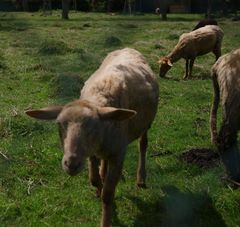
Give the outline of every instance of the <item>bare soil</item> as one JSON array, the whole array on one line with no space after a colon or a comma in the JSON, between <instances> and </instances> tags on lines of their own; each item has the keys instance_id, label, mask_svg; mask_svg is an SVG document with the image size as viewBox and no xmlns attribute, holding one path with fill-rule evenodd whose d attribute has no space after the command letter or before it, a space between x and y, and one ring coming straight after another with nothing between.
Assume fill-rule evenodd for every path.
<instances>
[{"instance_id":1,"label":"bare soil","mask_svg":"<svg viewBox=\"0 0 240 227\"><path fill-rule=\"evenodd\" d=\"M180 155L180 160L182 160L190 164L192 164L196 165L201 168L209 168L214 167L217 163L219 159L219 154L211 149L207 148L193 148L187 151L186 151Z\"/></svg>"}]
</instances>

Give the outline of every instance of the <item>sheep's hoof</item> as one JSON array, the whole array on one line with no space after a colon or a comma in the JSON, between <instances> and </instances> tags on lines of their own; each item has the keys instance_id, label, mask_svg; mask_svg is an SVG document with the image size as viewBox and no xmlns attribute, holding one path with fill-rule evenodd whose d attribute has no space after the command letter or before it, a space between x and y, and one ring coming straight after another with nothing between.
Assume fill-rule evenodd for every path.
<instances>
[{"instance_id":1,"label":"sheep's hoof","mask_svg":"<svg viewBox=\"0 0 240 227\"><path fill-rule=\"evenodd\" d=\"M183 79L186 80L191 80L192 79L192 75L188 74L190 75L184 75Z\"/></svg>"},{"instance_id":2,"label":"sheep's hoof","mask_svg":"<svg viewBox=\"0 0 240 227\"><path fill-rule=\"evenodd\" d=\"M103 190L99 189L96 189L96 197L99 198L101 197L101 191Z\"/></svg>"},{"instance_id":3,"label":"sheep's hoof","mask_svg":"<svg viewBox=\"0 0 240 227\"><path fill-rule=\"evenodd\" d=\"M137 183L137 186L140 188L147 188L146 184L144 183Z\"/></svg>"}]
</instances>

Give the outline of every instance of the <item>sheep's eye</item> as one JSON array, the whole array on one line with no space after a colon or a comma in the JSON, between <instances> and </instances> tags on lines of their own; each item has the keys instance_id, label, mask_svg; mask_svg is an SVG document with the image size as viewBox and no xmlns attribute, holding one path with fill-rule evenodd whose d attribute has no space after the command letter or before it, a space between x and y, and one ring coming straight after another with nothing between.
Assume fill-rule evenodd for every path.
<instances>
[{"instance_id":1,"label":"sheep's eye","mask_svg":"<svg viewBox=\"0 0 240 227\"><path fill-rule=\"evenodd\" d=\"M62 147L64 145L65 133L65 128L64 130L63 124L62 124L59 122L57 122L59 135L61 141Z\"/></svg>"},{"instance_id":2,"label":"sheep's eye","mask_svg":"<svg viewBox=\"0 0 240 227\"><path fill-rule=\"evenodd\" d=\"M62 122L58 121L57 122L58 127L62 129L66 129L68 124L66 122Z\"/></svg>"}]
</instances>

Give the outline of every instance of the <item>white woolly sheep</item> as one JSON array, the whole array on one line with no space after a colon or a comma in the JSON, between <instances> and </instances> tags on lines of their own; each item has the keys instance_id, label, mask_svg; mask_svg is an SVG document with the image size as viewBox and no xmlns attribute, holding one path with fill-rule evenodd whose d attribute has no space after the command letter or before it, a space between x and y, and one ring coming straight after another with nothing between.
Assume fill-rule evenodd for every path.
<instances>
[{"instance_id":1,"label":"white woolly sheep","mask_svg":"<svg viewBox=\"0 0 240 227\"><path fill-rule=\"evenodd\" d=\"M214 25L208 25L194 31L187 33L181 35L178 43L171 52L171 53L164 57L159 60L160 65L160 77L164 77L169 69L171 68L173 63L178 61L179 59L184 58L186 61L186 70L184 78L185 79L192 76L192 70L195 59L198 56L206 54L212 51L216 57L216 61L221 55L221 44L223 36L223 32L218 26Z\"/></svg>"},{"instance_id":2,"label":"white woolly sheep","mask_svg":"<svg viewBox=\"0 0 240 227\"><path fill-rule=\"evenodd\" d=\"M217 146L223 162L225 166L227 171L232 179L240 183L240 153L237 146L237 133L240 128L240 49L237 49L219 58L212 68L212 76L214 92L214 96L212 108L210 117L211 135L212 143ZM219 134L217 133L216 118L218 106L221 99L222 107L222 122Z\"/></svg>"},{"instance_id":3,"label":"white woolly sheep","mask_svg":"<svg viewBox=\"0 0 240 227\"><path fill-rule=\"evenodd\" d=\"M128 144L140 137L140 149L137 176L137 184L141 187L145 186L146 171L145 170L145 158L147 146L147 132L155 116L157 109L159 92L158 88L158 84L154 74L142 55L137 50L126 48L109 53L98 70L87 80L81 92L80 99L69 103L63 106L50 107L42 109L25 111L29 116L40 119L51 120L56 120L59 126L60 135L64 150L64 156L62 160L63 169L70 175L75 175L82 170L85 160L89 157L89 177L91 182L97 189L97 193L103 199L101 227L106 227L110 226L111 216L115 189L121 175L124 158Z\"/></svg>"}]
</instances>

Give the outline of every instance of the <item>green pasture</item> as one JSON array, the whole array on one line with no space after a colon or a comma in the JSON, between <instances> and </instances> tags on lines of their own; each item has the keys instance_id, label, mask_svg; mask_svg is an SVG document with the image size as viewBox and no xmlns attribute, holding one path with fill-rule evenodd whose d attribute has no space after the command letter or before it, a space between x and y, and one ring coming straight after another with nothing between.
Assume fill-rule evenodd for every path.
<instances>
[{"instance_id":1,"label":"green pasture","mask_svg":"<svg viewBox=\"0 0 240 227\"><path fill-rule=\"evenodd\" d=\"M147 15L134 16L71 12L69 21L60 20L61 11L54 11L52 15L42 17L40 13L0 13L0 180L0 226L71 226L94 227L99 225L101 213L101 202L95 195L95 189L89 184L87 168L76 177L69 177L61 168L62 153L56 125L52 122L44 122L31 119L24 114L25 109L43 107L54 104L61 104L78 98L80 90L87 78L97 69L107 53L113 50L126 47L135 48L144 55L157 76L159 71L158 61L159 57L166 55L174 46L183 32L189 32L203 15L170 14L167 21L161 21L157 15ZM158 78L160 89L158 113L149 133L149 146L147 158L147 189L139 189L136 185L136 171L138 152L138 142L129 145L123 172L124 178L119 183L116 191L115 208L112 220L112 226L117 227L203 226L240 226L240 190L232 187L222 180L225 173L221 161L210 168L202 168L184 162L178 158L184 152L193 148L213 148L210 142L209 123L209 114L212 98L212 87L210 74L215 58L212 53L196 59L192 80L182 80L186 63L182 60L178 61L168 73L169 79ZM219 24L225 34L221 52L226 53L240 46L240 22L235 22L225 18L219 18Z\"/></svg>"}]
</instances>

